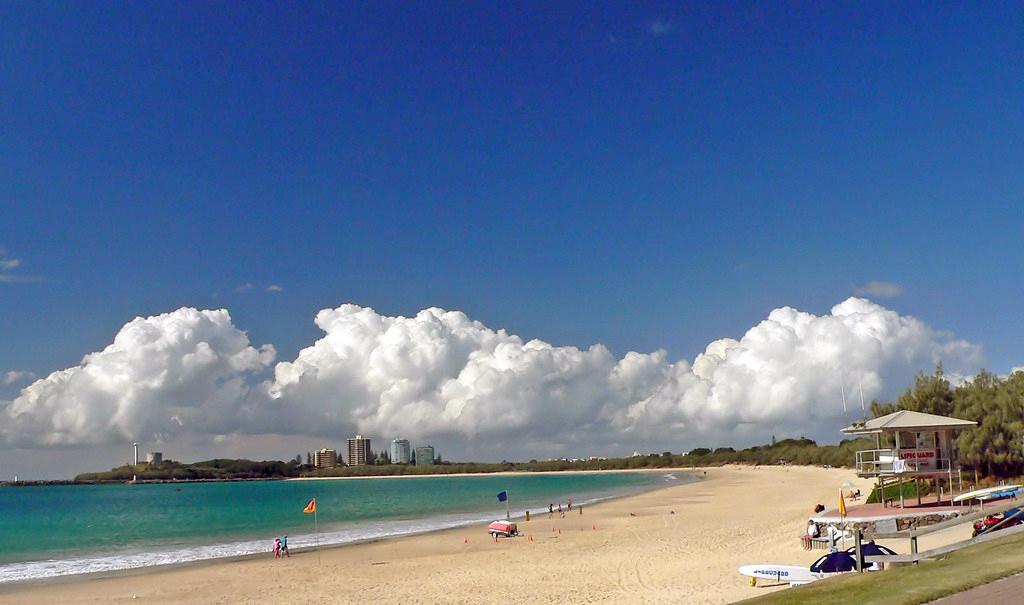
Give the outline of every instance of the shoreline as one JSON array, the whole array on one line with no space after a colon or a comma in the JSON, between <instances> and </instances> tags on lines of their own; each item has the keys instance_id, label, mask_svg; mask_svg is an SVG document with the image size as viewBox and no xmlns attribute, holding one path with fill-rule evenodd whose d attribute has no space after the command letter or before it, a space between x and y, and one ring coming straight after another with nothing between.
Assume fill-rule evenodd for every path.
<instances>
[{"instance_id":1,"label":"shoreline","mask_svg":"<svg viewBox=\"0 0 1024 605\"><path fill-rule=\"evenodd\" d=\"M90 485L115 485L136 484L140 485L171 484L216 483L278 481L308 481L370 479L463 477L482 476L512 476L562 474L588 474L666 472L686 472L721 467L713 466L710 467L653 467L618 469L575 469L540 471L503 471L415 474L417 473L343 476L305 477L265 477L206 479L156 479L132 481L118 480L100 480L78 481L73 479L63 480L40 480L0 481L0 487L34 487ZM741 463L736 466L748 466Z\"/></svg>"},{"instance_id":2,"label":"shoreline","mask_svg":"<svg viewBox=\"0 0 1024 605\"><path fill-rule=\"evenodd\" d=\"M483 524L326 547L318 553L293 550L291 559L275 560L269 553L167 566L12 583L0 585L1 600L27 604L129 602L136 596L156 603L255 603L278 593L289 603L348 603L383 602L432 603L504 603L513 595L516 602L561 603L575 602L614 603L728 603L781 589L761 587L754 589L737 572L738 565L768 562L807 565L819 554L802 550L799 537L813 504L834 501L835 486L853 474L847 469L727 466L684 470L705 479L678 485L668 485L586 506L583 514L534 515L530 522L518 520L522 537L491 541ZM655 469L668 475L674 469Z\"/></svg>"},{"instance_id":3,"label":"shoreline","mask_svg":"<svg viewBox=\"0 0 1024 605\"><path fill-rule=\"evenodd\" d=\"M265 558L269 551L262 551L204 558L107 570L64 574L0 582L0 594L11 588L95 580L125 576L138 576L184 568ZM601 495L578 502L578 506L594 506L651 492L701 481L702 477L689 468L684 470L678 469L629 469L622 471L605 469L589 471L510 471L498 473L474 473L356 477L292 478L287 480L308 480L410 478L430 478L486 476L495 475L577 474L592 473L608 474L629 473L648 473L661 475L685 474L689 477L670 483L655 483L637 487L635 491L619 494ZM340 542L328 542L320 545L319 550L324 551L353 547L385 541L399 540L468 528L482 523L477 519L467 519L456 523L415 531L399 531L393 534L361 538ZM292 555L317 551L316 546L303 546L290 548ZM512 520L524 520L526 511L517 511L512 514ZM390 521L426 521L437 517L428 517ZM3 565L19 565L18 561ZM26 565L36 561L25 561Z\"/></svg>"},{"instance_id":4,"label":"shoreline","mask_svg":"<svg viewBox=\"0 0 1024 605\"><path fill-rule=\"evenodd\" d=\"M442 473L420 474L370 475L361 476L295 477L282 479L288 481L354 480L359 479L397 479L422 478L468 477L553 475L576 474L607 474L630 473L690 473L719 467L661 467L657 468L609 469L596 469L541 471L505 471L470 473Z\"/></svg>"}]
</instances>

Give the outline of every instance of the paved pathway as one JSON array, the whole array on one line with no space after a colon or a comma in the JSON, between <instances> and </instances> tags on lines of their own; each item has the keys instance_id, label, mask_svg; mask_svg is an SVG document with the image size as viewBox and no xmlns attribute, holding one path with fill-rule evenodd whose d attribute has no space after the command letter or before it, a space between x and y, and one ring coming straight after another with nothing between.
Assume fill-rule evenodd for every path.
<instances>
[{"instance_id":1,"label":"paved pathway","mask_svg":"<svg viewBox=\"0 0 1024 605\"><path fill-rule=\"evenodd\" d=\"M975 605L979 603L986 603L1007 604L1024 602L1024 574L1019 574L965 591L960 593L939 599L930 603L929 605Z\"/></svg>"}]
</instances>

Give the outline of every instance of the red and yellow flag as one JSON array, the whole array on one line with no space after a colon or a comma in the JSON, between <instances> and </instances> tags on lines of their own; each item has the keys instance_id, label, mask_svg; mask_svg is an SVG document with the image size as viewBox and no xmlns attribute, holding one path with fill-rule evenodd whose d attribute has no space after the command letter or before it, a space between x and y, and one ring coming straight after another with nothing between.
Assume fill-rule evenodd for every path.
<instances>
[{"instance_id":1,"label":"red and yellow flag","mask_svg":"<svg viewBox=\"0 0 1024 605\"><path fill-rule=\"evenodd\" d=\"M843 496L842 490L840 490L839 507L839 512L842 518L847 515L847 511L845 503L845 500Z\"/></svg>"},{"instance_id":2,"label":"red and yellow flag","mask_svg":"<svg viewBox=\"0 0 1024 605\"><path fill-rule=\"evenodd\" d=\"M316 513L316 498L310 500L309 504L304 508L303 513Z\"/></svg>"}]
</instances>

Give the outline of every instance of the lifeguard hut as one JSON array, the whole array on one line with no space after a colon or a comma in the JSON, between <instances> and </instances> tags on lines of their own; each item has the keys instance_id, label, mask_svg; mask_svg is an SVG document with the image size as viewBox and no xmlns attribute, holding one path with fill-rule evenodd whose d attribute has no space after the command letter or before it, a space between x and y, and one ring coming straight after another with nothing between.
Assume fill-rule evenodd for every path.
<instances>
[{"instance_id":1,"label":"lifeguard hut","mask_svg":"<svg viewBox=\"0 0 1024 605\"><path fill-rule=\"evenodd\" d=\"M902 484L906 480L913 480L916 484L921 480L934 481L936 494L941 494L941 482L945 478L948 492L952 499L954 480L958 491L962 490L962 476L953 441L959 431L976 426L974 421L905 410L901 410L878 418L854 423L841 430L845 434L855 436L875 436L876 449L856 451L855 465L858 476L876 478L880 494L884 494L884 488L896 484L900 486L900 508L904 507ZM920 494L918 490L918 502L920 505Z\"/></svg>"}]
</instances>

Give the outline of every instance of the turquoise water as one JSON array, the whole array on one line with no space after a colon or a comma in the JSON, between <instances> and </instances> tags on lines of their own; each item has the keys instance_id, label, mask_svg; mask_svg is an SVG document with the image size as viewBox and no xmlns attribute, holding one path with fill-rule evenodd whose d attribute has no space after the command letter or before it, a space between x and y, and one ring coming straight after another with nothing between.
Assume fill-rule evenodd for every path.
<instances>
[{"instance_id":1,"label":"turquoise water","mask_svg":"<svg viewBox=\"0 0 1024 605\"><path fill-rule=\"evenodd\" d=\"M512 512L547 510L547 505L573 499L575 503L585 503L688 480L687 476L662 473L626 473L592 474L563 473L539 475L449 477L219 483L53 486L0 488L0 531L5 547L0 550L0 582L164 564L268 551L275 535L288 534L292 548L314 544L313 516L301 511L311 498L317 498L320 544L339 543L420 532L504 517L505 505L496 501L497 492L509 490Z\"/></svg>"}]
</instances>

